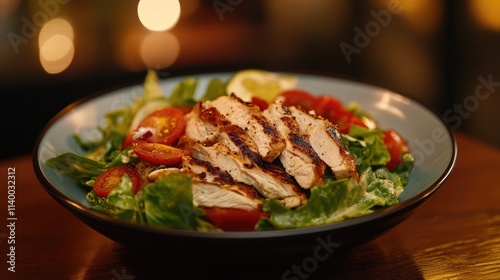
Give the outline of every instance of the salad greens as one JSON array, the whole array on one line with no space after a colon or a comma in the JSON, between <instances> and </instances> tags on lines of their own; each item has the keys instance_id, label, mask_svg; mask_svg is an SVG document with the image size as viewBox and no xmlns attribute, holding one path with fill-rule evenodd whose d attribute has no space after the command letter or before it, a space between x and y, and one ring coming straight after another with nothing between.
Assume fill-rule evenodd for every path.
<instances>
[{"instance_id":1,"label":"salad greens","mask_svg":"<svg viewBox=\"0 0 500 280\"><path fill-rule=\"evenodd\" d=\"M318 225L340 221L369 214L380 208L397 204L399 195L404 189L414 165L414 158L409 154L403 155L403 164L397 169L391 172L384 166L391 158L382 139L382 131L378 129L368 129L353 125L348 135L343 135L343 143L348 146L348 150L356 159L360 180L358 184L353 178L338 180L329 178L323 186L312 188L307 203L295 209L289 209L276 200L267 200L263 209L271 214L270 218L261 220L258 226L261 229L278 229L302 227Z\"/></svg>"},{"instance_id":2,"label":"salad greens","mask_svg":"<svg viewBox=\"0 0 500 280\"><path fill-rule=\"evenodd\" d=\"M140 163L132 148L121 149L121 145L132 127L136 126L138 115L144 116L156 109L167 104L180 107L191 106L197 102L195 94L199 82L190 76L177 84L168 97L163 94L155 70L149 70L144 81L144 95L128 106L108 112L104 117L104 125L97 128L103 137L95 141L85 142L79 135L74 135L74 140L84 152L83 156L69 151L46 161L47 165L72 178L89 191L86 198L90 203L93 210L129 222L180 229L211 231L218 229L205 219L203 210L193 205L192 182L188 175L180 173L173 173L143 187L139 193L134 194L131 179L124 175L116 187L112 189L107 198L100 197L91 189L98 176L106 170L115 166ZM342 142L356 159L359 182L352 178L337 180L327 173L325 185L311 188L306 204L291 210L275 199L265 199L263 209L269 216L261 218L256 227L257 230L283 229L318 225L340 221L369 214L380 208L397 204L399 195L404 189L414 165L414 159L410 153L403 154L403 164L391 171L384 166L391 158L383 139L383 130L377 127L370 129L353 125L348 134L342 135ZM208 84L205 93L201 99L212 100L226 93L225 89L226 83L219 79L211 79ZM359 106L351 104L348 108L355 114L367 116Z\"/></svg>"}]
</instances>

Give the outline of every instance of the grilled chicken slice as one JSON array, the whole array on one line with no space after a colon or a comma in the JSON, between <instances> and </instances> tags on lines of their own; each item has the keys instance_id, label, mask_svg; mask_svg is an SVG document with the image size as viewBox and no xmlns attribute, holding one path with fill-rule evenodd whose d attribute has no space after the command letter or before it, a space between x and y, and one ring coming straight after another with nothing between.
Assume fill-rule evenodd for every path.
<instances>
[{"instance_id":1,"label":"grilled chicken slice","mask_svg":"<svg viewBox=\"0 0 500 280\"><path fill-rule=\"evenodd\" d=\"M218 135L217 126L203 120L202 117L203 116L207 119L213 119L210 116L210 112L206 112L204 115L200 116L200 113L206 109L202 108L204 103L200 101L194 105L192 110L185 115L186 123L185 131L185 135L189 137L197 140L201 142L215 142Z\"/></svg>"},{"instance_id":2,"label":"grilled chicken slice","mask_svg":"<svg viewBox=\"0 0 500 280\"><path fill-rule=\"evenodd\" d=\"M291 114L296 120L299 125L301 130L304 134L309 135L309 142L318 155L331 169L337 180L338 179L352 177L359 182L359 177L356 170L356 161L354 157L350 155L345 147L341 142L340 134L336 127L328 121L324 119L303 111L301 109L294 107L289 107Z\"/></svg>"},{"instance_id":3,"label":"grilled chicken slice","mask_svg":"<svg viewBox=\"0 0 500 280\"><path fill-rule=\"evenodd\" d=\"M220 185L203 181L193 180L193 204L197 207L210 207L231 208L252 211L260 210L262 206L262 200L259 199L253 188L241 185Z\"/></svg>"},{"instance_id":4,"label":"grilled chicken slice","mask_svg":"<svg viewBox=\"0 0 500 280\"><path fill-rule=\"evenodd\" d=\"M226 146L220 143L216 143L211 146L206 146L194 140L184 136L180 139L179 144L182 148L192 151L191 157L210 163L213 166L219 168L221 171L228 172L235 181L254 187L257 191L265 197L279 200L286 206L291 208L296 207L302 204L306 201L306 197L300 188L293 179L284 170L273 164L268 163L262 160L260 156L247 149L243 152L247 157L251 158L251 162L230 149Z\"/></svg>"},{"instance_id":5,"label":"grilled chicken slice","mask_svg":"<svg viewBox=\"0 0 500 280\"><path fill-rule=\"evenodd\" d=\"M189 120L186 126L186 136L205 144L219 142L227 146L232 150L239 153L239 149L235 144L230 135L234 135L237 134L237 138L241 141L244 141L249 148L255 153L259 152L257 145L244 129L238 126L234 125L228 120L214 107L206 106L207 103L200 101L195 106L193 110L189 114Z\"/></svg>"},{"instance_id":6,"label":"grilled chicken slice","mask_svg":"<svg viewBox=\"0 0 500 280\"><path fill-rule=\"evenodd\" d=\"M294 117L292 117L290 112L287 107L277 100L267 108L263 113L271 122L275 123L282 136L285 140L285 148L280 155L279 159L283 165L288 174L294 177L298 184L305 189L309 189L324 182L324 173L326 169L326 165L314 150L310 144L307 136L301 133L300 128Z\"/></svg>"},{"instance_id":7,"label":"grilled chicken slice","mask_svg":"<svg viewBox=\"0 0 500 280\"><path fill-rule=\"evenodd\" d=\"M260 210L262 206L262 201L256 192L252 187L237 183L227 184L211 182L205 181L199 174L191 173L191 170L185 170L177 168L166 168L164 169L158 169L153 171L147 175L148 181L153 182L172 173L181 172L189 174L193 179L192 189L193 197L193 204L197 207L215 207L240 209L249 211ZM186 158L191 158L187 156Z\"/></svg>"},{"instance_id":8,"label":"grilled chicken slice","mask_svg":"<svg viewBox=\"0 0 500 280\"><path fill-rule=\"evenodd\" d=\"M187 173L194 174L200 179L207 182L212 183L217 183L223 185L232 185L236 184L236 182L227 171L224 171L217 167L212 166L209 162L204 161L194 158L190 156L184 156L182 160L182 170Z\"/></svg>"},{"instance_id":9,"label":"grilled chicken slice","mask_svg":"<svg viewBox=\"0 0 500 280\"><path fill-rule=\"evenodd\" d=\"M276 128L267 118L263 116L258 106L252 103L246 103L234 95L228 96L222 96L210 102L205 102L206 106L216 108L220 113L222 115L233 124L240 127L245 130L257 146L259 155L267 162L271 162L276 159L285 147L285 142Z\"/></svg>"},{"instance_id":10,"label":"grilled chicken slice","mask_svg":"<svg viewBox=\"0 0 500 280\"><path fill-rule=\"evenodd\" d=\"M149 182L153 182L170 174L175 173L181 172L182 171L178 168L172 168L163 168L157 169L152 171L147 174L147 179Z\"/></svg>"}]
</instances>

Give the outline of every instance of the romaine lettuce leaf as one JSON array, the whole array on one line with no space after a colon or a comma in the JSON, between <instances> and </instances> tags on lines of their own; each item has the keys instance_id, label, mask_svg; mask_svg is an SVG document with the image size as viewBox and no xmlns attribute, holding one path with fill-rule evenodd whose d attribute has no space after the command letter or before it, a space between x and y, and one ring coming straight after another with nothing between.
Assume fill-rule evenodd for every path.
<instances>
[{"instance_id":1,"label":"romaine lettuce leaf","mask_svg":"<svg viewBox=\"0 0 500 280\"><path fill-rule=\"evenodd\" d=\"M173 106L182 107L189 106L193 106L197 102L195 98L196 88L198 84L198 80L192 77L187 77L182 81L177 84L172 91L170 96L169 101Z\"/></svg>"},{"instance_id":2,"label":"romaine lettuce leaf","mask_svg":"<svg viewBox=\"0 0 500 280\"><path fill-rule=\"evenodd\" d=\"M358 173L362 173L367 167L379 167L383 166L390 161L390 155L382 138L383 134L383 130L379 129L367 129L353 124L347 136L343 136L343 142L348 148L349 153L355 157L358 168Z\"/></svg>"},{"instance_id":3,"label":"romaine lettuce leaf","mask_svg":"<svg viewBox=\"0 0 500 280\"><path fill-rule=\"evenodd\" d=\"M132 182L128 176L123 176L117 186L112 189L106 199L99 197L93 190L87 194L86 198L91 204L91 209L92 209L101 213L106 214L121 220L142 224L144 220L140 205L133 192Z\"/></svg>"},{"instance_id":4,"label":"romaine lettuce leaf","mask_svg":"<svg viewBox=\"0 0 500 280\"><path fill-rule=\"evenodd\" d=\"M163 226L176 229L190 229L195 230L198 226L198 218L204 215L202 210L193 206L192 184L191 177L182 173L173 173L145 186L142 191L141 203L144 205L144 211L147 223L156 226Z\"/></svg>"},{"instance_id":5,"label":"romaine lettuce leaf","mask_svg":"<svg viewBox=\"0 0 500 280\"><path fill-rule=\"evenodd\" d=\"M323 185L312 188L307 203L295 209L290 209L286 207L279 201L272 199L267 199L264 205L264 210L271 214L269 218L265 218L260 221L257 228L261 230L294 228L320 225L344 220L365 215L373 212L378 207L390 206L398 203L398 197L403 188L399 176L391 173L384 168L374 171L367 167L360 177L360 181L358 184L353 178L338 180L329 180Z\"/></svg>"},{"instance_id":6,"label":"romaine lettuce leaf","mask_svg":"<svg viewBox=\"0 0 500 280\"><path fill-rule=\"evenodd\" d=\"M55 157L49 159L44 163L48 166L56 170L62 174L74 179L81 185L85 185L88 180L94 179L108 168L106 165L97 161L88 158L84 156L79 155L75 153L68 152L59 155Z\"/></svg>"},{"instance_id":7,"label":"romaine lettuce leaf","mask_svg":"<svg viewBox=\"0 0 500 280\"><path fill-rule=\"evenodd\" d=\"M209 81L207 88L204 95L201 99L210 101L215 99L221 96L226 95L226 83L219 79L215 78Z\"/></svg>"},{"instance_id":8,"label":"romaine lettuce leaf","mask_svg":"<svg viewBox=\"0 0 500 280\"><path fill-rule=\"evenodd\" d=\"M68 152L61 154L49 159L45 162L46 165L71 178L75 179L81 185L93 186L87 182L93 180L102 173L109 168L115 166L126 164L132 161L138 161L137 157L131 155L130 148L122 151L118 150L112 151L108 157L107 161L98 161L72 152Z\"/></svg>"}]
</instances>

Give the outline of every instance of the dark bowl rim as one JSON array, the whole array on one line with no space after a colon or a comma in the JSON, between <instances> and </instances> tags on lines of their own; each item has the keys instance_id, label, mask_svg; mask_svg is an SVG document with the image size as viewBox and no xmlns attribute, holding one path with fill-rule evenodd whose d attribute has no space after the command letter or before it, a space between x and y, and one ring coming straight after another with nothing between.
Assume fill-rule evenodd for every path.
<instances>
[{"instance_id":1,"label":"dark bowl rim","mask_svg":"<svg viewBox=\"0 0 500 280\"><path fill-rule=\"evenodd\" d=\"M339 74L314 71L291 69L267 69L274 71L316 76L336 79L357 84L361 86L365 86L388 90L392 95L396 95L410 100L428 111L440 120L451 140L452 156L445 170L438 179L421 192L395 205L382 209L368 215L329 224L291 229L283 229L264 231L256 231L200 232L189 230L180 230L133 223L119 220L92 210L74 201L54 187L43 175L38 157L39 147L44 136L50 127L63 116L75 108L93 99L119 90L138 85L137 83L124 84L99 91L79 99L73 102L54 115L41 130L35 141L32 153L33 157L32 162L36 176L46 191L59 203L78 214L86 216L99 222L146 232L165 235L214 239L248 239L289 237L335 231L372 221L380 220L386 217L396 214L425 201L441 187L451 174L455 166L458 152L457 142L451 127L447 122L443 120L436 109L416 99L405 96L400 93L361 79ZM233 69L229 71L207 72L198 72L191 75L198 75L227 74L240 69ZM170 76L159 81L162 82L172 78L189 76L184 74L177 76Z\"/></svg>"}]
</instances>

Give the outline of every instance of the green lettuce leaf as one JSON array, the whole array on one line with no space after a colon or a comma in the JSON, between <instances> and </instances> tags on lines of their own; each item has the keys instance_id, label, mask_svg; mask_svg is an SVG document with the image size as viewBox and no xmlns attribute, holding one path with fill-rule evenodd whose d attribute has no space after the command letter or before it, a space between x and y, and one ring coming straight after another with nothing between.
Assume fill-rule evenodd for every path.
<instances>
[{"instance_id":1,"label":"green lettuce leaf","mask_svg":"<svg viewBox=\"0 0 500 280\"><path fill-rule=\"evenodd\" d=\"M272 199L265 200L264 211L269 212L271 216L260 220L257 228L261 230L294 228L320 225L344 220L365 215L373 212L379 207L391 206L398 203L398 196L404 188L398 176L389 172L385 168L375 171L368 168L361 174L359 184L353 178L338 180L329 180L322 186L318 186L311 189L310 196L307 203L295 209L290 209L286 207L279 201Z\"/></svg>"},{"instance_id":2,"label":"green lettuce leaf","mask_svg":"<svg viewBox=\"0 0 500 280\"><path fill-rule=\"evenodd\" d=\"M136 198L133 189L132 183L129 177L125 175L121 179L118 185L111 190L107 198L105 199L96 195L94 191L89 192L85 198L91 203L91 209L92 209L101 213L106 214L121 220L142 224L144 219L142 213L139 202Z\"/></svg>"},{"instance_id":3,"label":"green lettuce leaf","mask_svg":"<svg viewBox=\"0 0 500 280\"><path fill-rule=\"evenodd\" d=\"M396 174L399 176L403 186L406 186L408 183L410 175L414 167L415 161L414 156L410 153L406 153L402 155L403 161L403 163L392 171L392 173Z\"/></svg>"},{"instance_id":4,"label":"green lettuce leaf","mask_svg":"<svg viewBox=\"0 0 500 280\"><path fill-rule=\"evenodd\" d=\"M56 170L62 174L74 179L81 185L86 185L86 182L95 178L107 169L106 165L97 161L88 158L84 156L79 155L75 153L68 152L49 159L44 163L48 166Z\"/></svg>"},{"instance_id":5,"label":"green lettuce leaf","mask_svg":"<svg viewBox=\"0 0 500 280\"><path fill-rule=\"evenodd\" d=\"M202 100L206 100L210 101L215 99L221 96L226 95L226 83L219 79L214 78L209 81L207 88L203 97L202 96Z\"/></svg>"},{"instance_id":6,"label":"green lettuce leaf","mask_svg":"<svg viewBox=\"0 0 500 280\"><path fill-rule=\"evenodd\" d=\"M193 206L192 184L191 177L182 173L174 173L164 177L152 183L145 186L142 191L141 203L144 205L144 210L147 223L156 226L163 226L176 229L197 229L199 217L203 216L202 210Z\"/></svg>"},{"instance_id":7,"label":"green lettuce leaf","mask_svg":"<svg viewBox=\"0 0 500 280\"><path fill-rule=\"evenodd\" d=\"M181 107L189 106L193 106L197 102L195 98L196 88L198 84L198 80L191 77L187 77L182 81L177 84L172 91L170 97L168 101L174 106Z\"/></svg>"},{"instance_id":8,"label":"green lettuce leaf","mask_svg":"<svg viewBox=\"0 0 500 280\"><path fill-rule=\"evenodd\" d=\"M72 152L68 152L61 154L49 159L45 162L46 165L71 178L75 179L79 184L84 185L91 186L93 185L89 181L95 180L98 176L109 168L115 166L126 164L130 162L137 162L138 158L135 156L131 156L130 148L122 151L116 150L112 151L108 157L107 161L98 161Z\"/></svg>"},{"instance_id":9,"label":"green lettuce leaf","mask_svg":"<svg viewBox=\"0 0 500 280\"><path fill-rule=\"evenodd\" d=\"M348 148L349 153L355 157L358 168L358 173L361 173L370 166L375 168L383 166L390 161L390 155L382 138L383 134L383 130L379 129L368 129L353 124L347 136L343 134L342 141Z\"/></svg>"}]
</instances>

